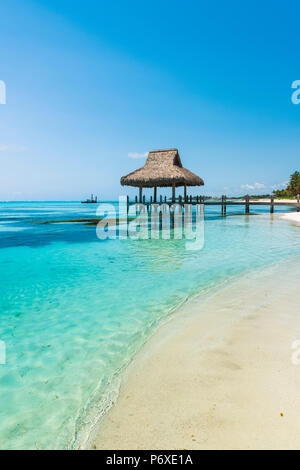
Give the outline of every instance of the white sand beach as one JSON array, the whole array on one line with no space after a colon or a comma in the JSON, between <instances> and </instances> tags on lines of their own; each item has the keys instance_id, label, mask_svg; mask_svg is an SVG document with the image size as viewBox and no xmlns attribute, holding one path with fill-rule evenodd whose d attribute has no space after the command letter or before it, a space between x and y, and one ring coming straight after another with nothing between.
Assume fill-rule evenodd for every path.
<instances>
[{"instance_id":1,"label":"white sand beach","mask_svg":"<svg viewBox=\"0 0 300 470\"><path fill-rule=\"evenodd\" d=\"M126 371L118 400L100 424L96 434L91 437L90 448L109 449L299 449L300 422L299 418L300 400L300 365L292 365L293 341L300 339L300 302L298 281L300 277L300 263L284 262L261 273L252 273L227 285L201 301L196 299L188 303L154 334Z\"/></svg>"},{"instance_id":2,"label":"white sand beach","mask_svg":"<svg viewBox=\"0 0 300 470\"><path fill-rule=\"evenodd\" d=\"M282 219L298 224L296 225L300 224L300 213L296 212L289 212L291 213L286 213L280 217Z\"/></svg>"},{"instance_id":3,"label":"white sand beach","mask_svg":"<svg viewBox=\"0 0 300 470\"><path fill-rule=\"evenodd\" d=\"M275 198L275 203L292 203L296 204L297 203L297 199L279 199ZM260 199L253 199L250 201L255 202L263 202L270 203L270 198L262 198Z\"/></svg>"}]
</instances>

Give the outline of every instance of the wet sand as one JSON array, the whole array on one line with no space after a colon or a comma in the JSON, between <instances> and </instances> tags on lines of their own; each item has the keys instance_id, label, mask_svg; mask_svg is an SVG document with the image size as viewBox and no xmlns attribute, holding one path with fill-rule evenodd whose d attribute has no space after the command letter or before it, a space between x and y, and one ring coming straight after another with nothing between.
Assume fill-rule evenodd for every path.
<instances>
[{"instance_id":1,"label":"wet sand","mask_svg":"<svg viewBox=\"0 0 300 470\"><path fill-rule=\"evenodd\" d=\"M189 302L155 333L131 364L124 375L119 397L115 405L104 418L90 439L89 447L100 449L283 449L300 448L300 365L292 365L292 342L300 338L300 300L297 282L300 277L300 263L298 259L298 263L285 262L264 272L251 274L231 283L209 296Z\"/></svg>"}]
</instances>

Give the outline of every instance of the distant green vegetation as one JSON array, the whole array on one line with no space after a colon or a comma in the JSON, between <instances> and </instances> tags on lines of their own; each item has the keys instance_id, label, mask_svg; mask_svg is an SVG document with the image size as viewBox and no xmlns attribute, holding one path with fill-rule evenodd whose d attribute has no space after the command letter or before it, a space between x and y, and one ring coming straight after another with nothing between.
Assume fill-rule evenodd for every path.
<instances>
[{"instance_id":1,"label":"distant green vegetation","mask_svg":"<svg viewBox=\"0 0 300 470\"><path fill-rule=\"evenodd\" d=\"M299 193L300 195L300 173L299 171L295 171L290 177L289 183L286 189L274 191L274 193L273 193L275 197L286 198L295 198Z\"/></svg>"},{"instance_id":2,"label":"distant green vegetation","mask_svg":"<svg viewBox=\"0 0 300 470\"><path fill-rule=\"evenodd\" d=\"M250 200L268 199L272 196L269 194L261 194L259 195L250 195Z\"/></svg>"}]
</instances>

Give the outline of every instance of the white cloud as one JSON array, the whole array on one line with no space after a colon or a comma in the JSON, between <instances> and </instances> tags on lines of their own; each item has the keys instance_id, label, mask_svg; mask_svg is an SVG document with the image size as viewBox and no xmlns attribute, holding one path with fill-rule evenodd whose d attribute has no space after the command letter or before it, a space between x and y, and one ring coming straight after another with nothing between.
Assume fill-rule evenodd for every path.
<instances>
[{"instance_id":1,"label":"white cloud","mask_svg":"<svg viewBox=\"0 0 300 470\"><path fill-rule=\"evenodd\" d=\"M15 152L21 152L27 150L27 147L23 146L16 146L0 145L0 152L10 151Z\"/></svg>"},{"instance_id":2,"label":"white cloud","mask_svg":"<svg viewBox=\"0 0 300 470\"><path fill-rule=\"evenodd\" d=\"M128 153L128 157L133 159L146 158L148 154L147 152L143 153L132 152Z\"/></svg>"},{"instance_id":3,"label":"white cloud","mask_svg":"<svg viewBox=\"0 0 300 470\"><path fill-rule=\"evenodd\" d=\"M241 185L241 189L253 190L258 189L262 189L266 188L265 184L257 182L253 184L249 184Z\"/></svg>"},{"instance_id":4,"label":"white cloud","mask_svg":"<svg viewBox=\"0 0 300 470\"><path fill-rule=\"evenodd\" d=\"M289 182L287 181L277 184L275 184L272 186L270 187L274 190L281 189L285 189L287 186Z\"/></svg>"}]
</instances>

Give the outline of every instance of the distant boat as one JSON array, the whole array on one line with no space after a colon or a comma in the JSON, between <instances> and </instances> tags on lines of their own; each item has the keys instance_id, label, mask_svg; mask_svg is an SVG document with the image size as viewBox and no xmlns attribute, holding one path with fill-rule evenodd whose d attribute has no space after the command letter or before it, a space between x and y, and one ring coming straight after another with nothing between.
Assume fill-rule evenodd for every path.
<instances>
[{"instance_id":1,"label":"distant boat","mask_svg":"<svg viewBox=\"0 0 300 470\"><path fill-rule=\"evenodd\" d=\"M81 202L84 204L95 204L99 201L97 201L97 196L94 197L92 193L91 196L91 198Z\"/></svg>"}]
</instances>

